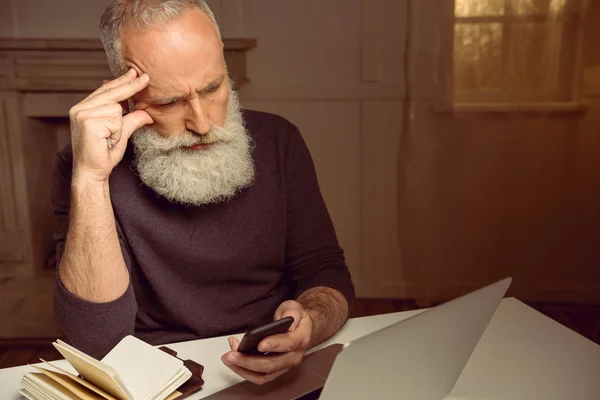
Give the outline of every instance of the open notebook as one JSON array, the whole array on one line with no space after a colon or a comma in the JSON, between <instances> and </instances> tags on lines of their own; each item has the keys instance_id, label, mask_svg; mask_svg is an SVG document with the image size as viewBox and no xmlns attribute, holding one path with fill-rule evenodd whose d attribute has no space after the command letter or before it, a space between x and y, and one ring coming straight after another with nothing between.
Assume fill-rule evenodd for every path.
<instances>
[{"instance_id":1,"label":"open notebook","mask_svg":"<svg viewBox=\"0 0 600 400\"><path fill-rule=\"evenodd\" d=\"M123 339L100 361L59 340L52 345L57 349L80 375L76 376L48 362L44 362L43 367L32 366L39 372L26 373L21 382L21 394L31 400L104 400L155 400L183 398L183 392L176 390L192 377L192 372L185 366L183 361L132 336L128 336Z\"/></svg>"}]
</instances>

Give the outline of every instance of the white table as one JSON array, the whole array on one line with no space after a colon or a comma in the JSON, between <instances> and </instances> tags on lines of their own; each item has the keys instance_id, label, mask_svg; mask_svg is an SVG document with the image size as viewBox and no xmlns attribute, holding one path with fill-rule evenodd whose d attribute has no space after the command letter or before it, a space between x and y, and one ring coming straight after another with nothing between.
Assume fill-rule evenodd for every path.
<instances>
[{"instance_id":1,"label":"white table","mask_svg":"<svg viewBox=\"0 0 600 400\"><path fill-rule=\"evenodd\" d=\"M588 340L515 299L509 298L503 300L448 399L448 400L600 400L600 346ZM220 362L220 356L229 349L226 336L169 345L180 357L197 361L205 366L204 379L206 383L202 391L190 399L200 399L241 381L241 379ZM337 335L319 347L332 343L346 343L422 311L418 310L351 319ZM24 366L0 370L0 400L19 400L18 390L21 377L26 372L34 370L30 367ZM58 361L58 365L69 368L65 361Z\"/></svg>"}]
</instances>

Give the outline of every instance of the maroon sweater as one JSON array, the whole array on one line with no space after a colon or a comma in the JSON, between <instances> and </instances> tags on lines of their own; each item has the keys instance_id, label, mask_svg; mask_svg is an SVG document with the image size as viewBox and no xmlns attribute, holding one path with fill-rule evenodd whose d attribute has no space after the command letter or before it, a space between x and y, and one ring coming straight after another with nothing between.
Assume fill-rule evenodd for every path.
<instances>
[{"instance_id":1,"label":"maroon sweater","mask_svg":"<svg viewBox=\"0 0 600 400\"><path fill-rule=\"evenodd\" d=\"M330 287L342 292L351 307L354 300L354 288L319 188L311 156L297 128L281 117L253 111L244 111L246 125L255 143L253 154L256 167L256 182L227 203L197 207L187 207L171 203L144 185L132 167L133 150L129 147L123 160L110 175L110 191L122 253L131 277L130 286L123 296L113 302L100 304L85 301L68 292L58 278L55 289L54 304L56 317L65 336L74 346L95 357L101 358L126 335L132 334L152 344L183 341L242 332L272 320L276 308L285 300L295 298L304 291L317 286ZM69 145L57 155L52 186L52 205L57 224L55 235L58 261L62 255L68 228L72 152Z\"/></svg>"}]
</instances>

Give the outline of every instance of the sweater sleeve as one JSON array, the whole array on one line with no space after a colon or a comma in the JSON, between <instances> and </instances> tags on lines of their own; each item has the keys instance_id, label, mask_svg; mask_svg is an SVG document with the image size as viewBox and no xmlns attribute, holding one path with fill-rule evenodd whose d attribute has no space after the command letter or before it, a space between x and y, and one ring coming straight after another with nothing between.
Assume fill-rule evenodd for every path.
<instances>
[{"instance_id":1,"label":"sweater sleeve","mask_svg":"<svg viewBox=\"0 0 600 400\"><path fill-rule=\"evenodd\" d=\"M354 288L349 271L346 265L343 251L340 247L333 224L321 193L313 161L308 149L299 131L295 128L290 134L287 148L286 167L287 225L286 250L286 262L296 288L295 297L312 288L320 286L329 287L338 291L345 297L351 310L355 295Z\"/></svg>"},{"instance_id":2,"label":"sweater sleeve","mask_svg":"<svg viewBox=\"0 0 600 400\"><path fill-rule=\"evenodd\" d=\"M125 336L134 333L134 329L137 306L134 293L131 284L123 295L114 301L107 303L95 303L84 300L68 291L61 281L57 272L54 291L54 313L59 326L65 337L74 347L98 359L102 358L106 354ZM61 153L57 155L54 166L51 190L51 204L55 220L55 229L53 237L56 248L56 268L58 268L65 248L65 242L69 227L70 196L72 159L69 154ZM131 271L131 260L120 234L119 236L122 253L127 267Z\"/></svg>"}]
</instances>

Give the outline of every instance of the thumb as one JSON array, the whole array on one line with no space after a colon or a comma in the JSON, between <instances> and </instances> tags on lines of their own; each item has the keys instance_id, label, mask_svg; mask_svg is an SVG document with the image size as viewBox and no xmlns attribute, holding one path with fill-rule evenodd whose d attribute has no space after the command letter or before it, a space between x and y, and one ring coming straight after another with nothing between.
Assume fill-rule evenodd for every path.
<instances>
[{"instance_id":1,"label":"thumb","mask_svg":"<svg viewBox=\"0 0 600 400\"><path fill-rule=\"evenodd\" d=\"M295 331L300 323L302 317L302 313L300 308L294 304L289 304L284 303L280 307L277 311L278 311L275 316L275 320L282 319L286 317L293 317L294 320L292 324L289 329L290 333L291 332Z\"/></svg>"},{"instance_id":2,"label":"thumb","mask_svg":"<svg viewBox=\"0 0 600 400\"><path fill-rule=\"evenodd\" d=\"M154 123L153 119L150 116L146 111L141 110L137 110L124 116L122 122L121 141L126 143L135 131L143 126L148 125Z\"/></svg>"},{"instance_id":3,"label":"thumb","mask_svg":"<svg viewBox=\"0 0 600 400\"><path fill-rule=\"evenodd\" d=\"M294 320L292 324L289 329L290 333L291 332L295 331L298 327L301 321L302 317L301 311L296 309L291 309L293 310L286 311L283 316L283 318L288 317L293 317Z\"/></svg>"}]
</instances>

